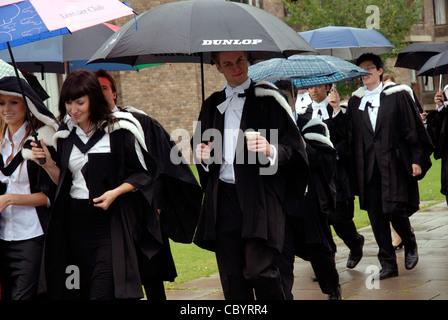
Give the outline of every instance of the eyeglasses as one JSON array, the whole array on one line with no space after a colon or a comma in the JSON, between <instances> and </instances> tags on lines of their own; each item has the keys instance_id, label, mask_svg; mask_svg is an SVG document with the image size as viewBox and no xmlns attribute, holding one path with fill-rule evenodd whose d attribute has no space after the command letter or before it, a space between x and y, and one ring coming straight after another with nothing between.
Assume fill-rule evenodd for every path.
<instances>
[{"instance_id":1,"label":"eyeglasses","mask_svg":"<svg viewBox=\"0 0 448 320\"><path fill-rule=\"evenodd\" d=\"M372 70L376 70L377 69L376 66L371 66L364 68L365 70L370 72Z\"/></svg>"}]
</instances>

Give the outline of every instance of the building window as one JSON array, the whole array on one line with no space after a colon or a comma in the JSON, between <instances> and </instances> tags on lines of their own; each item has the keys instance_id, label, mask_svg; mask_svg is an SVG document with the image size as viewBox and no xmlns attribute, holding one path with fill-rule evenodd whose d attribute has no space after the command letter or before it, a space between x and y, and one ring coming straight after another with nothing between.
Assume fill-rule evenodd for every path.
<instances>
[{"instance_id":1,"label":"building window","mask_svg":"<svg viewBox=\"0 0 448 320\"><path fill-rule=\"evenodd\" d=\"M424 91L426 92L430 91L434 91L434 78L432 77L423 77L424 87Z\"/></svg>"},{"instance_id":2,"label":"building window","mask_svg":"<svg viewBox=\"0 0 448 320\"><path fill-rule=\"evenodd\" d=\"M262 2L264 1L260 0L229 0L227 1L243 3L251 5L262 9L263 7Z\"/></svg>"},{"instance_id":3,"label":"building window","mask_svg":"<svg viewBox=\"0 0 448 320\"><path fill-rule=\"evenodd\" d=\"M448 8L448 0L434 0L434 21L436 25L440 25L447 24Z\"/></svg>"}]
</instances>

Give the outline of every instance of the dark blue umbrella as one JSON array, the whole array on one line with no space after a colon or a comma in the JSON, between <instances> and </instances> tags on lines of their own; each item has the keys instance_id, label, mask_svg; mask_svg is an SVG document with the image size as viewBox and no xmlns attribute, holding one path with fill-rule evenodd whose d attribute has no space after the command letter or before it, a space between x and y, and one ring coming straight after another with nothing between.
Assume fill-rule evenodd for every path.
<instances>
[{"instance_id":1,"label":"dark blue umbrella","mask_svg":"<svg viewBox=\"0 0 448 320\"><path fill-rule=\"evenodd\" d=\"M384 54L390 52L394 46L381 33L374 29L367 29L339 26L329 26L313 30L298 33L313 46L320 54L336 56L337 57L348 60L353 60L365 53Z\"/></svg>"},{"instance_id":2,"label":"dark blue umbrella","mask_svg":"<svg viewBox=\"0 0 448 320\"><path fill-rule=\"evenodd\" d=\"M300 88L306 88L318 85L328 84L352 80L370 74L363 69L347 61L333 56L319 55L294 55L286 59L284 58L275 58L257 63L249 67L249 77L255 81L264 80L275 82L274 81L285 79L290 79Z\"/></svg>"}]
</instances>

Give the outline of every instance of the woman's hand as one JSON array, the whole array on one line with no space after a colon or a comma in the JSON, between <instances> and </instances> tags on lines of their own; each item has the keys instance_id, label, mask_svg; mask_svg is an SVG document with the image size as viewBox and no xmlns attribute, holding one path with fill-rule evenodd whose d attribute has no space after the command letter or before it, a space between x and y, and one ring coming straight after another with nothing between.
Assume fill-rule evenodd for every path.
<instances>
[{"instance_id":1,"label":"woman's hand","mask_svg":"<svg viewBox=\"0 0 448 320\"><path fill-rule=\"evenodd\" d=\"M115 200L118 196L118 192L114 189L112 190L106 191L104 194L99 197L93 199L94 205L96 207L100 208L106 211Z\"/></svg>"},{"instance_id":2,"label":"woman's hand","mask_svg":"<svg viewBox=\"0 0 448 320\"><path fill-rule=\"evenodd\" d=\"M60 173L60 169L59 168L51 157L51 155L47 147L41 138L41 141L40 139L41 149L36 142L31 142L32 148L32 159L39 165L47 172L54 183L58 184L59 177ZM39 159L46 158L45 164L40 164Z\"/></svg>"},{"instance_id":3,"label":"woman's hand","mask_svg":"<svg viewBox=\"0 0 448 320\"><path fill-rule=\"evenodd\" d=\"M107 191L102 195L99 197L93 199L94 205L96 207L102 208L103 210L107 210L117 197L123 194L136 190L136 188L129 183L125 182L118 187L114 189Z\"/></svg>"},{"instance_id":4,"label":"woman's hand","mask_svg":"<svg viewBox=\"0 0 448 320\"><path fill-rule=\"evenodd\" d=\"M37 143L35 141L31 142L32 150L32 157L35 162L44 168L50 164L50 165L55 161L52 161L51 155L47 147L41 138L40 142L41 146L40 148ZM42 165L39 161L39 159L46 159L46 162Z\"/></svg>"},{"instance_id":5,"label":"woman's hand","mask_svg":"<svg viewBox=\"0 0 448 320\"><path fill-rule=\"evenodd\" d=\"M8 194L5 194L0 196L0 213L8 207L11 203L10 199Z\"/></svg>"}]
</instances>

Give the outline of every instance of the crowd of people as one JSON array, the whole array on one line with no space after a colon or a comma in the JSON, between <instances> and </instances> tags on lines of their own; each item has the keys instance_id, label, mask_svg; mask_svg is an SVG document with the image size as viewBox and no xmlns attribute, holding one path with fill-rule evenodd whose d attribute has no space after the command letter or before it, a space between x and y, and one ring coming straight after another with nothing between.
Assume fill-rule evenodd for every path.
<instances>
[{"instance_id":1,"label":"crowd of people","mask_svg":"<svg viewBox=\"0 0 448 320\"><path fill-rule=\"evenodd\" d=\"M418 182L431 167L431 154L448 166L447 125L448 87L434 95L438 108L426 116L409 86L385 82L383 62L377 55L363 54L356 63L371 74L362 78L363 86L353 93L346 106L342 106L338 92L331 84L298 91L290 81L281 80L274 84L264 81L254 82L248 76L248 53L240 51L212 52L211 59L227 82L225 88L212 94L203 102L195 131L200 143L192 141L199 182L185 160L176 165L170 161L170 153L181 154L161 124L137 108L117 106L117 91L114 79L104 70L93 72L81 70L70 73L62 84L57 119L44 105L42 100L25 80L9 77L0 78L1 167L0 172L0 279L2 300L57 299L109 300L114 299L166 299L163 281L174 281L177 275L169 241L191 243L215 253L224 296L228 300L293 300L294 260L299 257L310 262L322 292L335 301L342 297L335 257L336 248L330 225L349 249L347 268L355 268L363 256L364 238L353 223L355 194L359 196L360 208L367 211L379 250L380 280L398 276L395 239L404 247L406 269L413 269L418 263L418 246L409 217L419 209ZM448 171L442 169L442 193L448 197ZM71 271L80 277L68 277ZM393 240L391 230L397 233Z\"/></svg>"}]
</instances>

